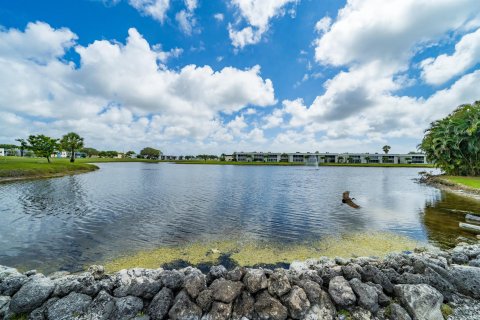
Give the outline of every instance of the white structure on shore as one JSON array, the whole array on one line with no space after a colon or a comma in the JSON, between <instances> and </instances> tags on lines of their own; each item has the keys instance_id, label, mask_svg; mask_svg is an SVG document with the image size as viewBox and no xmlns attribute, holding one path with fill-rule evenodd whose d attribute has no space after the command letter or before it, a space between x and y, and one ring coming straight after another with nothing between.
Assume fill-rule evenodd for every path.
<instances>
[{"instance_id":1,"label":"white structure on shore","mask_svg":"<svg viewBox=\"0 0 480 320\"><path fill-rule=\"evenodd\" d=\"M259 152L234 152L233 155L233 161L243 162L241 161L252 162L279 162L302 163L374 163L397 164L424 164L428 163L424 154L420 153L404 154L354 153L281 153Z\"/></svg>"},{"instance_id":2,"label":"white structure on shore","mask_svg":"<svg viewBox=\"0 0 480 320\"><path fill-rule=\"evenodd\" d=\"M5 149L4 148L0 148L0 156L5 156Z\"/></svg>"}]
</instances>

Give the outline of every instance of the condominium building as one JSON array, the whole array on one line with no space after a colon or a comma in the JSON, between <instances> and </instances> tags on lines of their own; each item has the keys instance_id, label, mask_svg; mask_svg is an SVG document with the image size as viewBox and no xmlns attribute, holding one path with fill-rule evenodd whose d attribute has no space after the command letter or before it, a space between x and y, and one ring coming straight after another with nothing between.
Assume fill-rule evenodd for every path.
<instances>
[{"instance_id":1,"label":"condominium building","mask_svg":"<svg viewBox=\"0 0 480 320\"><path fill-rule=\"evenodd\" d=\"M232 161L245 162L276 162L307 163L375 163L398 164L424 164L428 163L425 155L420 153L406 154L383 154L375 153L373 154L367 153L302 153L298 152L294 153L281 153L259 152L234 152L232 156Z\"/></svg>"}]
</instances>

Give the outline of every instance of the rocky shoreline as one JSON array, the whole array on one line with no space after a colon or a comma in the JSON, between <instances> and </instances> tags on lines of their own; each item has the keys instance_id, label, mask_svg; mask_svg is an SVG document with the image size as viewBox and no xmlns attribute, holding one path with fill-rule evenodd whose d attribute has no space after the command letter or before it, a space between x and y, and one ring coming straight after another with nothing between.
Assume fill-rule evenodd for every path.
<instances>
[{"instance_id":1,"label":"rocky shoreline","mask_svg":"<svg viewBox=\"0 0 480 320\"><path fill-rule=\"evenodd\" d=\"M478 319L480 312L480 244L460 244L455 249L444 251L431 249L391 254L383 259L369 257L346 259L339 258L333 259L323 258L291 263L290 269L260 269L238 268L228 271L224 266L213 266L206 275L192 267L176 270L150 269L137 269L122 270L114 274L105 274L103 266L92 266L85 272L78 274L59 272L46 276L34 270L22 273L13 268L0 266L0 319L135 319L139 320L176 319L279 319L362 319Z\"/></svg>"}]
</instances>

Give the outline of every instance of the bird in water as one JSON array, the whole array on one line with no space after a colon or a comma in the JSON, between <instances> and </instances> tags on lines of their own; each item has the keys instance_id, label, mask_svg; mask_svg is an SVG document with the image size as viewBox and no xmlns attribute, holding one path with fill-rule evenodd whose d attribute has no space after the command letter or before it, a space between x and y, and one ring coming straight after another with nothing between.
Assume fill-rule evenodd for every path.
<instances>
[{"instance_id":1,"label":"bird in water","mask_svg":"<svg viewBox=\"0 0 480 320\"><path fill-rule=\"evenodd\" d=\"M350 193L349 191L345 191L344 193L343 191L342 202L342 203L346 204L356 209L360 208L361 207L353 202L353 200L356 198L350 198Z\"/></svg>"}]
</instances>

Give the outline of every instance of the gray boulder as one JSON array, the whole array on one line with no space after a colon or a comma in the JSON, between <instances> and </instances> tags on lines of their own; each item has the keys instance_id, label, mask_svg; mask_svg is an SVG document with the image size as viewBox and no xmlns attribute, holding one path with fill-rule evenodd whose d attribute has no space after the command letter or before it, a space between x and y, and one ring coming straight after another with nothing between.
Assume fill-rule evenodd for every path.
<instances>
[{"instance_id":1,"label":"gray boulder","mask_svg":"<svg viewBox=\"0 0 480 320\"><path fill-rule=\"evenodd\" d=\"M133 269L119 271L115 276L115 283L116 289L114 289L113 293L115 297L124 297L129 295L151 299L160 289L163 282L159 279L161 275L161 270L150 270L138 268Z\"/></svg>"},{"instance_id":2,"label":"gray boulder","mask_svg":"<svg viewBox=\"0 0 480 320\"><path fill-rule=\"evenodd\" d=\"M307 295L309 301L313 304L319 303L320 301L321 295L323 290L319 284L311 280L301 280L296 284L304 290Z\"/></svg>"},{"instance_id":3,"label":"gray boulder","mask_svg":"<svg viewBox=\"0 0 480 320\"><path fill-rule=\"evenodd\" d=\"M164 286L173 290L176 290L181 289L184 284L184 274L176 270L165 270L161 275L161 280Z\"/></svg>"},{"instance_id":4,"label":"gray boulder","mask_svg":"<svg viewBox=\"0 0 480 320\"><path fill-rule=\"evenodd\" d=\"M442 320L443 318L440 308L443 301L443 295L429 285L425 284L416 284L418 285L405 284L401 285L396 285L394 288L395 295L413 318L428 320Z\"/></svg>"},{"instance_id":5,"label":"gray boulder","mask_svg":"<svg viewBox=\"0 0 480 320\"><path fill-rule=\"evenodd\" d=\"M47 308L47 318L53 320L69 320L80 316L85 314L92 300L91 296L79 293L73 292L65 297L58 300Z\"/></svg>"},{"instance_id":6,"label":"gray boulder","mask_svg":"<svg viewBox=\"0 0 480 320\"><path fill-rule=\"evenodd\" d=\"M290 291L291 287L286 271L283 269L275 269L271 275L270 276L267 283L268 285L268 289L269 293L273 296L281 297L289 291Z\"/></svg>"},{"instance_id":7,"label":"gray boulder","mask_svg":"<svg viewBox=\"0 0 480 320\"><path fill-rule=\"evenodd\" d=\"M0 295L11 296L13 296L25 283L29 281L29 279L26 275L20 274L13 274L4 278L4 279L0 284Z\"/></svg>"},{"instance_id":8,"label":"gray boulder","mask_svg":"<svg viewBox=\"0 0 480 320\"><path fill-rule=\"evenodd\" d=\"M196 302L201 309L205 312L207 312L210 310L213 300L213 294L212 290L208 289L201 291L197 297Z\"/></svg>"},{"instance_id":9,"label":"gray boulder","mask_svg":"<svg viewBox=\"0 0 480 320\"><path fill-rule=\"evenodd\" d=\"M479 267L480 269L480 258L475 258L477 259L474 259L470 261L469 261L468 265L474 267Z\"/></svg>"},{"instance_id":10,"label":"gray boulder","mask_svg":"<svg viewBox=\"0 0 480 320\"><path fill-rule=\"evenodd\" d=\"M461 252L455 252L457 253L453 253L451 257L454 264L458 264L462 265L468 263L469 259L467 255Z\"/></svg>"},{"instance_id":11,"label":"gray boulder","mask_svg":"<svg viewBox=\"0 0 480 320\"><path fill-rule=\"evenodd\" d=\"M14 313L19 314L28 313L39 307L46 301L53 291L55 286L54 282L48 278L36 278L38 279L33 279L21 287L19 291L15 293L11 300L9 310Z\"/></svg>"},{"instance_id":12,"label":"gray boulder","mask_svg":"<svg viewBox=\"0 0 480 320\"><path fill-rule=\"evenodd\" d=\"M105 269L104 266L98 265L93 265L89 267L87 271L90 273L91 273L95 280L99 280L103 278L105 273Z\"/></svg>"},{"instance_id":13,"label":"gray boulder","mask_svg":"<svg viewBox=\"0 0 480 320\"><path fill-rule=\"evenodd\" d=\"M148 315L154 320L160 320L164 318L168 313L169 309L172 304L174 296L172 290L168 288L164 287L155 296L151 302L148 308Z\"/></svg>"},{"instance_id":14,"label":"gray boulder","mask_svg":"<svg viewBox=\"0 0 480 320\"><path fill-rule=\"evenodd\" d=\"M142 311L143 307L143 301L141 298L133 296L125 296L127 297L115 298L115 308L113 314L113 319L120 320L124 320L131 319L138 315Z\"/></svg>"},{"instance_id":15,"label":"gray boulder","mask_svg":"<svg viewBox=\"0 0 480 320\"><path fill-rule=\"evenodd\" d=\"M253 318L253 316L255 300L252 296L248 291L243 291L240 296L236 299L234 304L233 309L232 319L240 320L244 317L251 319Z\"/></svg>"},{"instance_id":16,"label":"gray boulder","mask_svg":"<svg viewBox=\"0 0 480 320\"><path fill-rule=\"evenodd\" d=\"M393 320L411 320L411 318L407 311L398 304L394 303L392 303L389 308L390 308L390 318Z\"/></svg>"},{"instance_id":17,"label":"gray boulder","mask_svg":"<svg viewBox=\"0 0 480 320\"><path fill-rule=\"evenodd\" d=\"M212 307L209 313L202 317L202 320L225 320L230 319L232 311L232 304L228 304L215 301L217 302L213 302Z\"/></svg>"},{"instance_id":18,"label":"gray boulder","mask_svg":"<svg viewBox=\"0 0 480 320\"><path fill-rule=\"evenodd\" d=\"M212 295L215 301L220 301L226 303L231 303L235 298L239 296L243 288L243 284L240 282L235 282L221 278L216 280L210 285L209 289L212 291Z\"/></svg>"},{"instance_id":19,"label":"gray boulder","mask_svg":"<svg viewBox=\"0 0 480 320\"><path fill-rule=\"evenodd\" d=\"M212 266L210 269L208 274L207 275L207 282L210 283L216 279L223 278L225 278L228 272L226 268L222 265L218 265L216 266Z\"/></svg>"},{"instance_id":20,"label":"gray boulder","mask_svg":"<svg viewBox=\"0 0 480 320\"><path fill-rule=\"evenodd\" d=\"M354 278L361 279L361 275L360 272L362 269L362 267L361 266L357 264L352 263L341 267L343 275L346 280L350 280Z\"/></svg>"},{"instance_id":21,"label":"gray boulder","mask_svg":"<svg viewBox=\"0 0 480 320\"><path fill-rule=\"evenodd\" d=\"M289 314L291 318L296 319L302 319L305 315L307 311L310 307L310 303L304 290L297 286L293 286L289 293L285 294L282 298L282 300L288 309Z\"/></svg>"},{"instance_id":22,"label":"gray boulder","mask_svg":"<svg viewBox=\"0 0 480 320\"><path fill-rule=\"evenodd\" d=\"M480 268L468 266L453 266L451 270L451 274L455 285L458 290L462 293L470 296L476 299L480 299Z\"/></svg>"},{"instance_id":23,"label":"gray boulder","mask_svg":"<svg viewBox=\"0 0 480 320\"><path fill-rule=\"evenodd\" d=\"M110 319L113 314L115 310L115 299L109 294L105 290L101 290L93 300L88 309L84 318L87 320L106 320Z\"/></svg>"},{"instance_id":24,"label":"gray boulder","mask_svg":"<svg viewBox=\"0 0 480 320\"><path fill-rule=\"evenodd\" d=\"M356 301L356 297L349 283L341 276L337 276L330 280L328 291L334 303L340 307L347 307L353 305Z\"/></svg>"},{"instance_id":25,"label":"gray boulder","mask_svg":"<svg viewBox=\"0 0 480 320\"><path fill-rule=\"evenodd\" d=\"M359 279L355 278L349 281L350 285L357 297L359 306L360 306L374 313L378 311L379 307L377 290L373 287L367 284L362 283Z\"/></svg>"},{"instance_id":26,"label":"gray boulder","mask_svg":"<svg viewBox=\"0 0 480 320\"><path fill-rule=\"evenodd\" d=\"M236 267L235 269L228 272L225 276L226 280L239 281L241 281L244 275L245 275L246 269L242 267Z\"/></svg>"},{"instance_id":27,"label":"gray boulder","mask_svg":"<svg viewBox=\"0 0 480 320\"><path fill-rule=\"evenodd\" d=\"M321 268L320 274L324 285L328 286L331 279L332 279L339 276L343 276L342 269L342 267L340 266L335 266L331 267L326 267L322 269Z\"/></svg>"},{"instance_id":28,"label":"gray boulder","mask_svg":"<svg viewBox=\"0 0 480 320\"><path fill-rule=\"evenodd\" d=\"M189 295L193 298L195 299L198 295L199 293L205 289L206 289L206 276L199 272L192 272L185 277L184 282L184 287Z\"/></svg>"},{"instance_id":29,"label":"gray boulder","mask_svg":"<svg viewBox=\"0 0 480 320\"><path fill-rule=\"evenodd\" d=\"M288 316L288 312L286 307L281 304L278 300L269 295L268 291L264 290L257 295L255 304L254 305L255 316L254 317L255 319L266 320L285 320Z\"/></svg>"},{"instance_id":30,"label":"gray boulder","mask_svg":"<svg viewBox=\"0 0 480 320\"><path fill-rule=\"evenodd\" d=\"M9 306L11 298L8 296L0 296L0 318L3 318L6 314L9 308Z\"/></svg>"},{"instance_id":31,"label":"gray boulder","mask_svg":"<svg viewBox=\"0 0 480 320\"><path fill-rule=\"evenodd\" d=\"M92 274L87 272L76 275L70 275L63 277L58 278L54 280L55 288L53 294L55 296L62 297L67 295L72 292L83 293L91 296L95 296L99 292L101 288L98 282L96 282Z\"/></svg>"},{"instance_id":32,"label":"gray boulder","mask_svg":"<svg viewBox=\"0 0 480 320\"><path fill-rule=\"evenodd\" d=\"M202 314L202 309L193 302L191 301L189 296L185 291L181 291L174 300L174 304L170 310L168 315L170 319L175 320L197 320L201 318Z\"/></svg>"},{"instance_id":33,"label":"gray boulder","mask_svg":"<svg viewBox=\"0 0 480 320\"><path fill-rule=\"evenodd\" d=\"M0 283L6 278L13 275L21 275L21 274L17 269L0 265Z\"/></svg>"},{"instance_id":34,"label":"gray boulder","mask_svg":"<svg viewBox=\"0 0 480 320\"><path fill-rule=\"evenodd\" d=\"M266 288L267 288L268 285L267 278L264 271L259 269L248 269L245 274L243 278L243 283L244 283L247 290L251 293L255 293Z\"/></svg>"},{"instance_id":35,"label":"gray boulder","mask_svg":"<svg viewBox=\"0 0 480 320\"><path fill-rule=\"evenodd\" d=\"M30 313L28 317L28 320L46 320L48 316L47 313L48 308L61 299L57 297L53 297L46 301L41 307L37 308Z\"/></svg>"},{"instance_id":36,"label":"gray boulder","mask_svg":"<svg viewBox=\"0 0 480 320\"><path fill-rule=\"evenodd\" d=\"M350 312L352 320L371 320L372 318L372 314L371 312L360 307L354 307Z\"/></svg>"}]
</instances>

